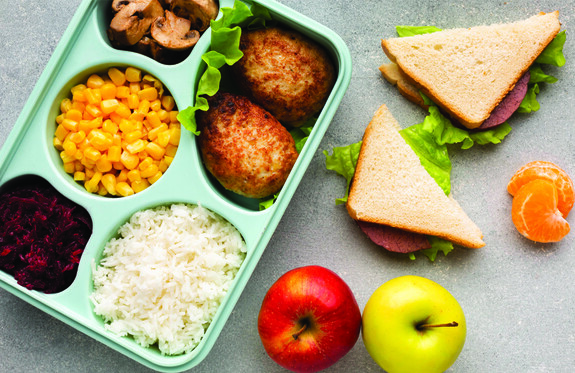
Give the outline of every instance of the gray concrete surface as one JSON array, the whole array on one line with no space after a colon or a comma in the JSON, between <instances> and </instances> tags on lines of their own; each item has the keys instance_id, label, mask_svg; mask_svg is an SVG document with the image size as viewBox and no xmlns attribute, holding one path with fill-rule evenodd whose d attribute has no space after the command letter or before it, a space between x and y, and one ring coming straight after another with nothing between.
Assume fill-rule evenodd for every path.
<instances>
[{"instance_id":1,"label":"gray concrete surface","mask_svg":"<svg viewBox=\"0 0 575 373\"><path fill-rule=\"evenodd\" d=\"M396 276L411 274L427 277L443 285L459 300L467 316L468 334L464 349L450 372L572 372L575 365L575 232L557 244L538 244L527 241L516 232L510 219L511 199L505 190L508 180L517 168L531 160L547 160L556 162L575 178L574 75L575 48L569 32L575 25L573 0L507 1L481 0L464 1L368 0L361 1L327 0L280 0L286 5L326 25L338 33L348 45L353 59L353 77L343 101L305 176L215 346L205 360L193 370L197 372L281 372L281 368L268 358L260 342L255 319L265 292L280 275L294 267L317 264L330 268L342 276L354 292L361 308L379 285ZM445 28L519 20L543 11L557 10L568 35L565 51L567 63L562 69L550 69L560 80L555 85L544 87L539 97L541 111L528 115L516 115L510 120L514 130L502 144L464 151L452 148L453 194L484 233L486 246L476 251L459 248L446 257L440 257L433 263L421 258L415 261L385 253L367 240L347 214L343 206L335 206L334 199L344 192L344 180L325 169L322 150L358 141L376 108L385 102L403 127L420 122L426 113L401 97L380 75L377 68L384 58L379 39L395 35L394 26L400 24L420 25L431 24ZM0 289L0 372L145 372L149 370L5 291ZM25 0L0 0L0 146L4 142L80 1L76 0L29 1ZM370 357L360 339L350 353L327 371L334 372L375 372L380 370Z\"/></svg>"}]
</instances>

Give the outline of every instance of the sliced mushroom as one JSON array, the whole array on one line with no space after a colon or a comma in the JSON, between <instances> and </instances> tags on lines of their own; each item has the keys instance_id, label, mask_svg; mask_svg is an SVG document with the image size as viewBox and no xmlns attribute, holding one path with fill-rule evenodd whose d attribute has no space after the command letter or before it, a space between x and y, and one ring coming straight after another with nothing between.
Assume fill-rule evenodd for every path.
<instances>
[{"instance_id":1,"label":"sliced mushroom","mask_svg":"<svg viewBox=\"0 0 575 373\"><path fill-rule=\"evenodd\" d=\"M166 61L167 57L166 55L167 50L156 42L154 39L148 36L144 36L141 40L136 43L133 50L136 52L150 57L157 61L162 62Z\"/></svg>"},{"instance_id":2,"label":"sliced mushroom","mask_svg":"<svg viewBox=\"0 0 575 373\"><path fill-rule=\"evenodd\" d=\"M152 23L156 18L163 16L164 12L163 8L158 0L133 0L131 1L116 1L112 4L119 8L119 10L111 21L108 31L108 36L113 45L121 47L131 46L137 43L146 33L149 30Z\"/></svg>"},{"instance_id":3,"label":"sliced mushroom","mask_svg":"<svg viewBox=\"0 0 575 373\"><path fill-rule=\"evenodd\" d=\"M167 6L168 5L170 10L180 17L190 19L193 25L193 28L198 30L201 32L206 30L210 24L210 20L215 20L218 14L219 8L217 0L165 0Z\"/></svg>"},{"instance_id":4,"label":"sliced mushroom","mask_svg":"<svg viewBox=\"0 0 575 373\"><path fill-rule=\"evenodd\" d=\"M162 46L169 49L179 51L191 48L199 41L200 33L196 30L190 30L191 22L187 19L179 17L167 10L165 12L165 16L157 18L153 23L151 29L151 36Z\"/></svg>"}]
</instances>

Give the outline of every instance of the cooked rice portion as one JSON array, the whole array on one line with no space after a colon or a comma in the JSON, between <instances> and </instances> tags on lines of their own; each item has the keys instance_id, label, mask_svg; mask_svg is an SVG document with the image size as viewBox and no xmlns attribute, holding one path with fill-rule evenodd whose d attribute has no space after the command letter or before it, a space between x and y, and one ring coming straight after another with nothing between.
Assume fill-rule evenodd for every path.
<instances>
[{"instance_id":1,"label":"cooked rice portion","mask_svg":"<svg viewBox=\"0 0 575 373\"><path fill-rule=\"evenodd\" d=\"M189 352L197 346L213 318L220 304L245 257L246 246L239 232L229 222L212 212L200 206L183 204L176 204L137 212L119 230L119 236L106 243L102 259L97 267L93 264L94 291L90 298L94 306L94 312L103 318L108 329L122 336L131 335L140 345L147 347L156 344L163 354L173 355Z\"/></svg>"}]
</instances>

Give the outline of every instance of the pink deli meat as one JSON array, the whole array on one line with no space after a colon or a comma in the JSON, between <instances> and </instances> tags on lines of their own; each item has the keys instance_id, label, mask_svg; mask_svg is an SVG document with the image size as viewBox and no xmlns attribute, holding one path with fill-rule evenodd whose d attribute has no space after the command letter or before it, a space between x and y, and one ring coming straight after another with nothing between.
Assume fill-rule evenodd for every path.
<instances>
[{"instance_id":1,"label":"pink deli meat","mask_svg":"<svg viewBox=\"0 0 575 373\"><path fill-rule=\"evenodd\" d=\"M384 225L373 223L357 221L358 225L367 236L376 244L383 247L389 251L400 253L409 253L430 248L431 244L425 235L415 233Z\"/></svg>"},{"instance_id":2,"label":"pink deli meat","mask_svg":"<svg viewBox=\"0 0 575 373\"><path fill-rule=\"evenodd\" d=\"M519 80L514 87L495 108L488 119L483 122L479 129L487 129L502 124L518 109L528 90L528 85L530 78L530 74L528 70Z\"/></svg>"}]
</instances>

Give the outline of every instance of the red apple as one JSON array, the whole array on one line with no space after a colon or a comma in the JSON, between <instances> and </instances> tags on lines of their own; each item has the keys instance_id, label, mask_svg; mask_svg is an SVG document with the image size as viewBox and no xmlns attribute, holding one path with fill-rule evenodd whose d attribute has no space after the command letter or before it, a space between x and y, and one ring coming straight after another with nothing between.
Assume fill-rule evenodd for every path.
<instances>
[{"instance_id":1,"label":"red apple","mask_svg":"<svg viewBox=\"0 0 575 373\"><path fill-rule=\"evenodd\" d=\"M361 327L361 313L355 298L349 286L334 272L321 266L306 266L291 270L283 275L271 286L263 300L258 319L258 331L264 347L269 356L281 366L295 372L315 372L328 368L349 352L358 339Z\"/></svg>"}]
</instances>

